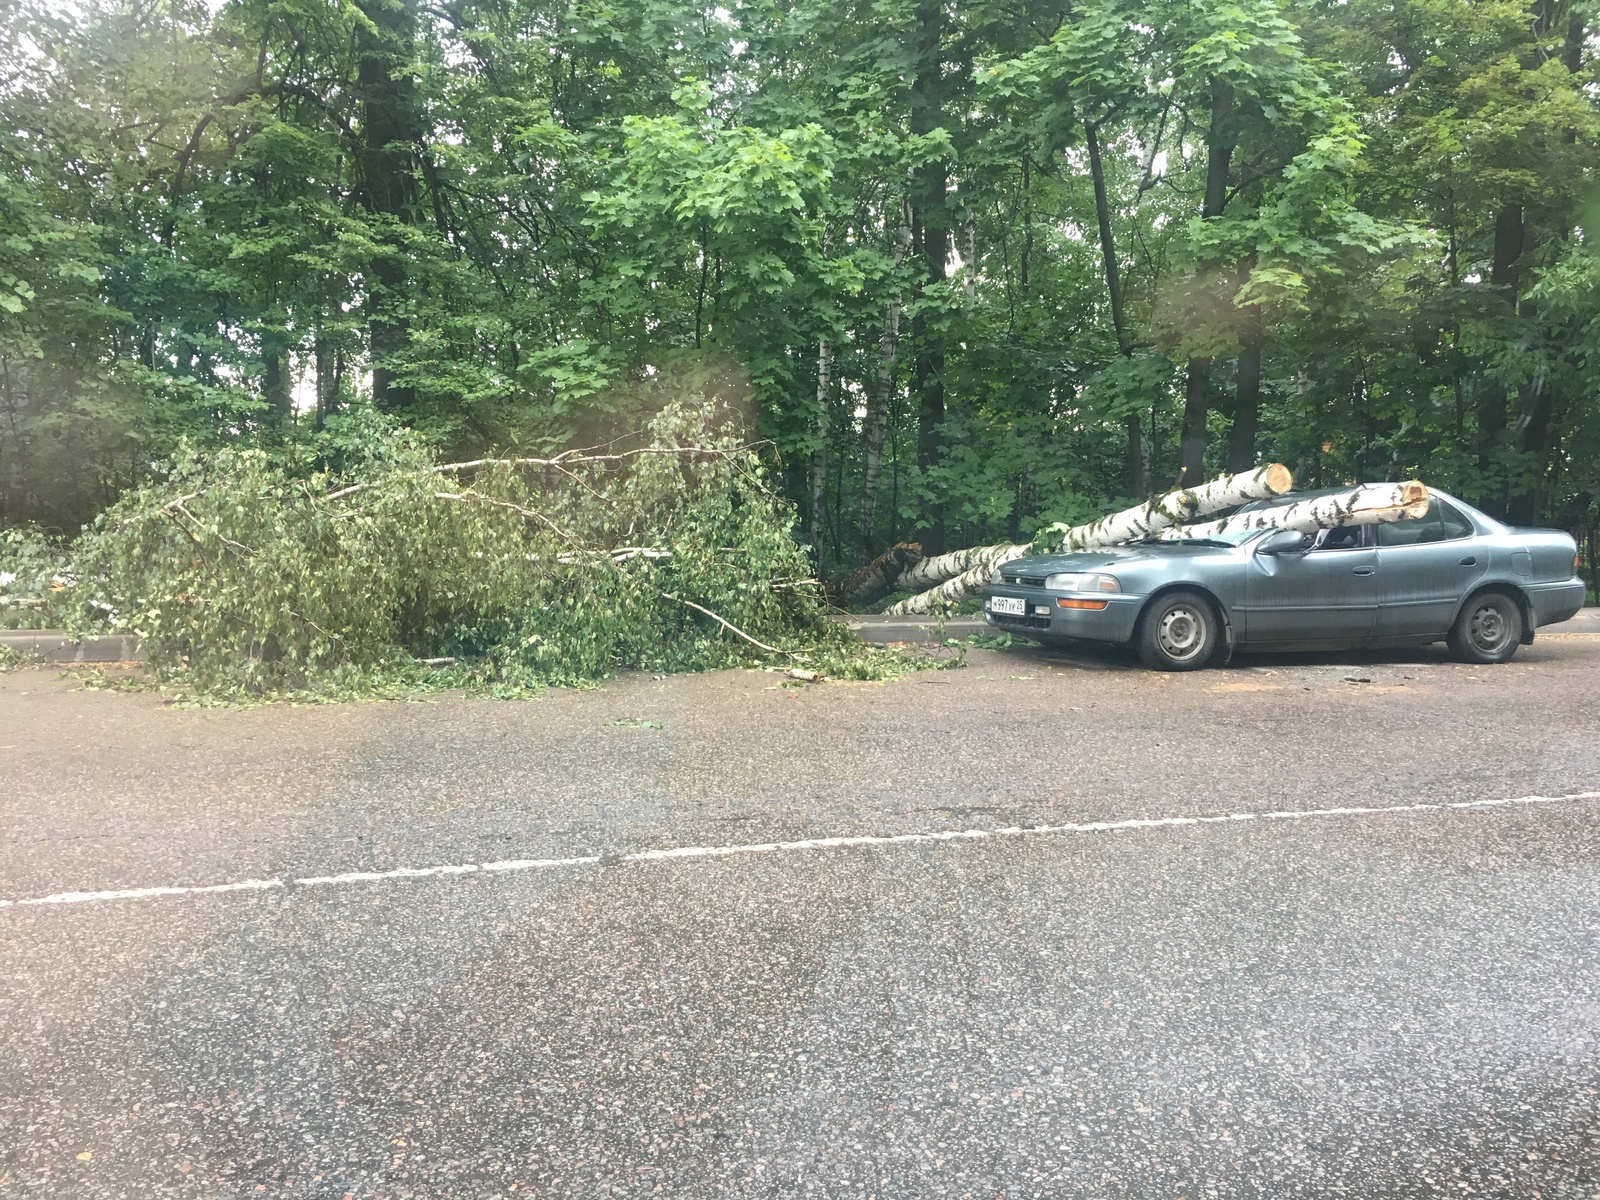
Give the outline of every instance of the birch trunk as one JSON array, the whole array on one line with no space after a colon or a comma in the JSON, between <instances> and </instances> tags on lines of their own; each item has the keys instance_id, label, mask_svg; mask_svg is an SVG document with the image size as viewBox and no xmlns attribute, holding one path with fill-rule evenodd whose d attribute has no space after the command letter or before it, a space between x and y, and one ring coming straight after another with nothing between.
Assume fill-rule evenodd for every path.
<instances>
[{"instance_id":1,"label":"birch trunk","mask_svg":"<svg viewBox=\"0 0 1600 1200\"><path fill-rule=\"evenodd\" d=\"M1282 464L1268 464L1245 474L1225 476L1196 488L1176 491L1086 525L1074 527L1054 525L1040 537L1052 551L1077 551L1145 537L1207 513L1288 492L1292 486L1292 475ZM892 615L924 614L959 602L987 587L999 565L1034 551L1032 544L1001 544L926 558L901 576L900 588L922 587L927 589L885 610Z\"/></svg>"},{"instance_id":2,"label":"birch trunk","mask_svg":"<svg viewBox=\"0 0 1600 1200\"><path fill-rule=\"evenodd\" d=\"M1431 499L1423 483L1412 481L1358 486L1350 490L1278 507L1239 514L1213 522L1206 522L1168 529L1160 535L1163 539L1217 536L1221 534L1263 529L1283 529L1311 533L1321 529L1355 525L1391 523L1403 519L1418 519L1426 514Z\"/></svg>"},{"instance_id":3,"label":"birch trunk","mask_svg":"<svg viewBox=\"0 0 1600 1200\"><path fill-rule=\"evenodd\" d=\"M814 432L816 443L812 458L810 529L810 540L816 561L820 564L822 559L822 542L828 479L828 465L827 442L829 432L828 411L831 359L831 346L828 337L820 338L818 361L817 414Z\"/></svg>"}]
</instances>

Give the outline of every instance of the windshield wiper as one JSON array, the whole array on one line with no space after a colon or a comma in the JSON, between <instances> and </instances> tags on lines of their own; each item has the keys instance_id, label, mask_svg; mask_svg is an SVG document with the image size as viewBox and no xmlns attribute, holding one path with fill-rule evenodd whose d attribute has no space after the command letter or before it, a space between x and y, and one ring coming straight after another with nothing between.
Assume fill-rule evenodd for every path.
<instances>
[{"instance_id":1,"label":"windshield wiper","mask_svg":"<svg viewBox=\"0 0 1600 1200\"><path fill-rule=\"evenodd\" d=\"M1222 539L1210 537L1185 537L1168 540L1186 544L1207 545L1233 549L1236 544Z\"/></svg>"}]
</instances>

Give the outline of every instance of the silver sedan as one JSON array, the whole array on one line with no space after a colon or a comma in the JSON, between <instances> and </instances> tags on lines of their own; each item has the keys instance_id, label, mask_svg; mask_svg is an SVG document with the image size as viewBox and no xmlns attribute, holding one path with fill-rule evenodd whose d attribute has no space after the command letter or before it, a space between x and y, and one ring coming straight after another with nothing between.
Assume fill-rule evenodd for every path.
<instances>
[{"instance_id":1,"label":"silver sedan","mask_svg":"<svg viewBox=\"0 0 1600 1200\"><path fill-rule=\"evenodd\" d=\"M1504 663L1542 627L1572 618L1586 599L1575 542L1565 531L1511 528L1444 493L1430 489L1433 498L1425 517L1390 524L1327 529L1314 536L1282 530L1255 530L1177 541L1149 541L1116 547L1019 559L1002 565L1000 579L984 593L985 619L995 629L1044 641L1082 640L1135 646L1147 666L1163 670L1192 670L1223 660L1236 648L1268 650L1404 646L1446 641L1457 658L1476 663ZM1305 492L1245 506L1251 510L1307 499Z\"/></svg>"}]
</instances>

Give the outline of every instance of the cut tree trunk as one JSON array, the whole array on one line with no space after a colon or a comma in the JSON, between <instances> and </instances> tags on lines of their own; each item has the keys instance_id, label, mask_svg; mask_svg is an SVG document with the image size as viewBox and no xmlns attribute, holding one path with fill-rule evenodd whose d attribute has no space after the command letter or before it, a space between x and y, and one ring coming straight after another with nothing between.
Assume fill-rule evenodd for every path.
<instances>
[{"instance_id":1,"label":"cut tree trunk","mask_svg":"<svg viewBox=\"0 0 1600 1200\"><path fill-rule=\"evenodd\" d=\"M1407 518L1416 519L1426 515L1430 502L1429 492L1421 482L1413 480L1396 483L1361 485L1345 491L1277 507L1237 514L1217 521L1187 525L1163 531L1162 539L1201 538L1258 529L1282 529L1314 532L1321 529L1353 525L1390 523Z\"/></svg>"},{"instance_id":2,"label":"cut tree trunk","mask_svg":"<svg viewBox=\"0 0 1600 1200\"><path fill-rule=\"evenodd\" d=\"M1206 513L1286 493L1293 485L1292 474L1281 464L1268 464L1245 474L1222 477L1200 487L1176 491L1082 526L1053 525L1041 535L1042 549L1035 544L1004 544L981 547L925 559L913 569L911 581L902 575L901 586L906 588L945 572L944 581L885 610L892 615L926 614L957 603L987 587L999 565L1030 553L1083 550L1148 536Z\"/></svg>"}]
</instances>

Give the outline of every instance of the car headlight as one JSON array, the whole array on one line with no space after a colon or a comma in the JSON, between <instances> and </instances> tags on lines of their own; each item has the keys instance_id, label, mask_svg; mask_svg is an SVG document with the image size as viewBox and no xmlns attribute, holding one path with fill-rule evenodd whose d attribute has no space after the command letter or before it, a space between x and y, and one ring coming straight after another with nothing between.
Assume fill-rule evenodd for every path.
<instances>
[{"instance_id":1,"label":"car headlight","mask_svg":"<svg viewBox=\"0 0 1600 1200\"><path fill-rule=\"evenodd\" d=\"M1108 593L1117 593L1121 591L1120 582L1114 577L1106 574L1073 572L1054 574L1047 577L1044 586L1049 590L1073 592Z\"/></svg>"}]
</instances>

